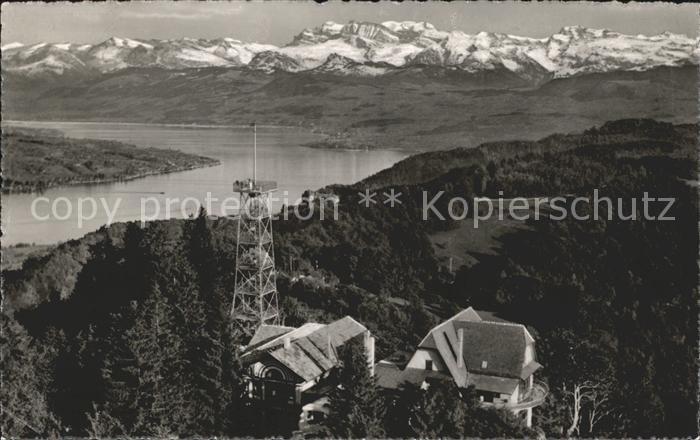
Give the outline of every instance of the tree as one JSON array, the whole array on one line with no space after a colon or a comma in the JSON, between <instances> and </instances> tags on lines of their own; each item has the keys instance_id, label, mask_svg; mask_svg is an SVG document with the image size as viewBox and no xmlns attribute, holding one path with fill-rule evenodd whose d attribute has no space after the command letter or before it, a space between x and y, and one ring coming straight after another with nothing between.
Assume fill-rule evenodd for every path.
<instances>
[{"instance_id":1,"label":"tree","mask_svg":"<svg viewBox=\"0 0 700 440\"><path fill-rule=\"evenodd\" d=\"M341 347L338 354L339 364L336 377L339 385L329 394L330 410L325 425L328 435L341 438L357 438L380 437L384 436L383 419L385 412L385 405L376 382L376 378L370 375L366 353L361 340L354 339Z\"/></svg>"},{"instance_id":2,"label":"tree","mask_svg":"<svg viewBox=\"0 0 700 440\"><path fill-rule=\"evenodd\" d=\"M418 397L417 401L407 403L409 407L414 406L409 416L409 425L417 436L423 438L430 438L447 437L451 438L462 437L468 409L453 381L449 380L432 381L427 390L420 390L417 396L410 390L402 396L405 398L414 399Z\"/></svg>"},{"instance_id":3,"label":"tree","mask_svg":"<svg viewBox=\"0 0 700 440\"><path fill-rule=\"evenodd\" d=\"M139 382L136 391L136 405L139 409L133 432L137 435L152 435L162 432L161 428L169 423L168 417L172 409L169 405L173 403L172 393L168 391L169 384L165 369L166 364L176 358L182 342L173 330L172 308L168 303L157 284L154 284L148 297L139 309L134 326L127 332L130 348L134 354L139 371Z\"/></svg>"},{"instance_id":4,"label":"tree","mask_svg":"<svg viewBox=\"0 0 700 440\"><path fill-rule=\"evenodd\" d=\"M99 409L97 405L93 403L93 411L86 413L89 424L87 431L88 435L91 439L112 438L124 434L125 430L119 419L113 416L104 410Z\"/></svg>"},{"instance_id":5,"label":"tree","mask_svg":"<svg viewBox=\"0 0 700 440\"><path fill-rule=\"evenodd\" d=\"M243 415L243 405L244 401L243 397L246 391L246 384L243 379L243 367L240 361L239 353L239 349L241 342L237 337L235 328L232 324L225 327L222 337L222 383L219 395L221 396L220 406L222 414L221 419L221 431L225 434L231 436L243 436L247 434L246 429L250 424L250 420L246 420Z\"/></svg>"},{"instance_id":6,"label":"tree","mask_svg":"<svg viewBox=\"0 0 700 440\"><path fill-rule=\"evenodd\" d=\"M568 413L570 424L566 431L566 437L571 438L575 434L578 438L581 434L581 426L585 419L587 422L587 435L594 434L594 430L597 424L604 418L611 415L614 410L609 404L611 395L610 382L588 380L580 383L576 383L568 387L564 384L563 389L563 393L567 398L568 402Z\"/></svg>"},{"instance_id":7,"label":"tree","mask_svg":"<svg viewBox=\"0 0 700 440\"><path fill-rule=\"evenodd\" d=\"M610 405L611 395L611 385L609 381L595 385L589 395L588 426L588 433L593 434L596 426L602 419L612 416L614 412L614 408Z\"/></svg>"},{"instance_id":8,"label":"tree","mask_svg":"<svg viewBox=\"0 0 700 440\"><path fill-rule=\"evenodd\" d=\"M89 428L88 432L92 438L94 433L101 432L101 436L113 437L129 433L124 427L132 428L136 420L139 409L136 399L140 376L135 354L131 348L130 331L123 331L132 327L134 311L132 307L125 307L121 313L115 313L110 316L107 334L103 339L103 343L108 348L101 371L104 388L104 405L98 407L93 401L93 410L88 413Z\"/></svg>"},{"instance_id":9,"label":"tree","mask_svg":"<svg viewBox=\"0 0 700 440\"><path fill-rule=\"evenodd\" d=\"M134 267L132 262L126 262L127 273L133 269L140 272L135 284L143 293L137 303L132 325L126 326L128 346L115 360L130 359L136 370L137 380L129 388L128 398L136 402L131 406L138 409L137 414L127 418L123 412L110 411L137 435L184 434L218 435L223 432L224 418L231 417L226 408L231 407L231 399L226 393L235 386L236 374L228 371L233 356L229 352L234 348L226 333L225 300L218 281L218 268L210 230L205 211L201 210L197 218L184 222L181 239L166 223L158 222L152 223L142 232L130 231L126 255L141 263L141 268ZM107 384L119 385L112 373Z\"/></svg>"},{"instance_id":10,"label":"tree","mask_svg":"<svg viewBox=\"0 0 700 440\"><path fill-rule=\"evenodd\" d=\"M28 437L43 436L49 431L52 420L47 403L46 389L48 380L47 361L45 354L35 346L31 337L13 318L3 314L0 320L1 329L0 338L0 347L2 355L2 386L0 391L2 431L5 436L12 437Z\"/></svg>"},{"instance_id":11,"label":"tree","mask_svg":"<svg viewBox=\"0 0 700 440\"><path fill-rule=\"evenodd\" d=\"M221 403L224 399L222 392L222 358L223 354L222 335L226 324L227 302L218 281L218 269L206 210L202 207L194 220L185 223L183 238L183 245L193 272L195 284L192 296L182 298L186 304L182 304L188 315L190 331L185 337L189 341L187 345L192 371L191 377L194 382L193 396L199 409L198 413L201 426L197 432L202 433L218 434L220 430L222 411Z\"/></svg>"},{"instance_id":12,"label":"tree","mask_svg":"<svg viewBox=\"0 0 700 440\"><path fill-rule=\"evenodd\" d=\"M400 426L396 433L397 435L405 437L437 438L441 437L456 438L462 437L477 438L519 438L532 434L521 421L508 410L488 408L482 406L473 387L459 389L452 380L430 380L427 387L423 388L410 384L403 385L397 402L393 409L392 427L396 427L398 420L402 419L408 423L410 429L406 432L401 432Z\"/></svg>"},{"instance_id":13,"label":"tree","mask_svg":"<svg viewBox=\"0 0 700 440\"><path fill-rule=\"evenodd\" d=\"M493 160L492 160L488 162L487 167L487 171L491 180L495 178L497 171L497 166Z\"/></svg>"}]
</instances>

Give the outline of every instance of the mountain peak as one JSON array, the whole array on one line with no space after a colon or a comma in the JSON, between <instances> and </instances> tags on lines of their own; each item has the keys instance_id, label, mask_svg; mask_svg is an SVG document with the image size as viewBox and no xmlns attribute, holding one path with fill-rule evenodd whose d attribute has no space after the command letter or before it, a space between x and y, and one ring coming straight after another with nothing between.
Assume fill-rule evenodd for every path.
<instances>
[{"instance_id":1,"label":"mountain peak","mask_svg":"<svg viewBox=\"0 0 700 440\"><path fill-rule=\"evenodd\" d=\"M113 36L103 42L102 45L109 46L113 46L123 48L134 48L138 47L153 48L153 46L149 44L133 39ZM183 38L183 40L188 40L187 38ZM197 40L190 39L189 40L195 41Z\"/></svg>"},{"instance_id":2,"label":"mountain peak","mask_svg":"<svg viewBox=\"0 0 700 440\"><path fill-rule=\"evenodd\" d=\"M9 43L0 47L0 50L4 51L14 49L19 48L24 46L24 44L20 42L11 42L13 43Z\"/></svg>"},{"instance_id":3,"label":"mountain peak","mask_svg":"<svg viewBox=\"0 0 700 440\"><path fill-rule=\"evenodd\" d=\"M598 29L588 28L583 26L577 25L572 25L570 26L565 26L557 33L563 35L568 35L572 37L577 39L581 38L590 37L600 38L612 32L607 29Z\"/></svg>"},{"instance_id":4,"label":"mountain peak","mask_svg":"<svg viewBox=\"0 0 700 440\"><path fill-rule=\"evenodd\" d=\"M392 31L381 24L352 20L345 24L340 24L332 21L328 21L324 23L319 27L313 29L309 28L304 29L301 33L294 37L293 41L287 46L300 45L306 45L323 43L330 40L348 40L355 44L358 38L364 40L364 43L379 43L379 44L396 42L400 39Z\"/></svg>"},{"instance_id":5,"label":"mountain peak","mask_svg":"<svg viewBox=\"0 0 700 440\"><path fill-rule=\"evenodd\" d=\"M331 35L339 34L341 31L344 25L337 23L333 21L327 21L320 28L322 32L326 34Z\"/></svg>"},{"instance_id":6,"label":"mountain peak","mask_svg":"<svg viewBox=\"0 0 700 440\"><path fill-rule=\"evenodd\" d=\"M383 75L387 70L387 66L375 65L369 65L358 62L352 59L336 53L331 53L323 64L313 69L312 72L319 73L330 73L338 75L371 76Z\"/></svg>"},{"instance_id":7,"label":"mountain peak","mask_svg":"<svg viewBox=\"0 0 700 440\"><path fill-rule=\"evenodd\" d=\"M103 43L118 46L123 46L124 44L124 39L119 37L113 36L103 42Z\"/></svg>"},{"instance_id":8,"label":"mountain peak","mask_svg":"<svg viewBox=\"0 0 700 440\"><path fill-rule=\"evenodd\" d=\"M268 50L257 53L252 59L248 65L251 68L263 71L267 73L272 73L279 70L293 72L303 70L297 61L291 57L273 50Z\"/></svg>"},{"instance_id":9,"label":"mountain peak","mask_svg":"<svg viewBox=\"0 0 700 440\"><path fill-rule=\"evenodd\" d=\"M412 21L387 21L380 23L385 27L389 29L394 32L399 33L409 31L419 33L424 32L428 30L436 30L435 26L425 21L420 22Z\"/></svg>"},{"instance_id":10,"label":"mountain peak","mask_svg":"<svg viewBox=\"0 0 700 440\"><path fill-rule=\"evenodd\" d=\"M225 67L247 66L269 72L280 70L295 72L303 70L331 70L337 74L380 74L396 67L411 65L425 65L475 72L481 72L503 67L521 77L539 77L545 74L559 77L620 70L645 70L659 66L681 66L698 63L700 48L698 40L667 32L654 36L626 35L604 29L592 29L577 25L564 27L548 38L531 38L484 31L471 35L460 31L442 31L426 21L385 21L381 23L354 21L343 23L328 21L317 27L305 29L284 47L244 42L230 38L184 38L172 40L140 40L114 36L96 45L79 45L74 42L37 44L29 47L14 43L3 46L3 70L20 71L31 63L40 66L48 65L64 55L73 57L64 70L83 64L93 73L107 72L130 67L154 67L170 69L216 66ZM42 64L51 54L55 57Z\"/></svg>"},{"instance_id":11,"label":"mountain peak","mask_svg":"<svg viewBox=\"0 0 700 440\"><path fill-rule=\"evenodd\" d=\"M359 22L351 21L341 29L341 34L360 37L369 40L377 42L386 43L397 42L399 39L391 30L380 24L368 22Z\"/></svg>"},{"instance_id":12,"label":"mountain peak","mask_svg":"<svg viewBox=\"0 0 700 440\"><path fill-rule=\"evenodd\" d=\"M327 58L323 65L318 67L322 68L323 66L327 67L331 66L338 67L343 67L351 65L357 63L350 58L341 55L336 53L331 53Z\"/></svg>"}]
</instances>

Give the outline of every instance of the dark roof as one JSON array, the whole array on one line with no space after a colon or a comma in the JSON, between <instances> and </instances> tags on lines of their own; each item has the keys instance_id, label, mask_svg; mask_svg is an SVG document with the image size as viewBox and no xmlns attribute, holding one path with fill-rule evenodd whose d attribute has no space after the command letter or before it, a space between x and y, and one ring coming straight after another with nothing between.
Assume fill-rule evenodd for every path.
<instances>
[{"instance_id":1,"label":"dark roof","mask_svg":"<svg viewBox=\"0 0 700 440\"><path fill-rule=\"evenodd\" d=\"M395 365L401 369L405 368L408 363L411 359L414 353L409 351L401 350L397 350L391 355L385 359L385 361Z\"/></svg>"},{"instance_id":2,"label":"dark roof","mask_svg":"<svg viewBox=\"0 0 700 440\"><path fill-rule=\"evenodd\" d=\"M519 379L492 376L475 374L470 374L468 380L468 385L473 385L478 390L487 391L496 393L511 394L515 390L519 383Z\"/></svg>"},{"instance_id":3,"label":"dark roof","mask_svg":"<svg viewBox=\"0 0 700 440\"><path fill-rule=\"evenodd\" d=\"M338 348L349 340L368 330L362 325L349 316L347 316L323 327L310 334L307 338L312 341L318 346L323 347L327 345L329 337L334 348Z\"/></svg>"},{"instance_id":4,"label":"dark roof","mask_svg":"<svg viewBox=\"0 0 700 440\"><path fill-rule=\"evenodd\" d=\"M469 374L484 374L503 377L525 378L542 366L534 361L523 367L526 347L534 341L524 326L504 320L492 312L476 310L470 307L461 311L449 319L436 326L421 342L419 348L438 351L446 366L458 386L466 386ZM459 367L457 358L459 353L459 329L464 330L464 367Z\"/></svg>"},{"instance_id":5,"label":"dark roof","mask_svg":"<svg viewBox=\"0 0 700 440\"><path fill-rule=\"evenodd\" d=\"M475 311L483 321L492 322L509 323L511 322L507 320L499 317L495 312L475 310Z\"/></svg>"},{"instance_id":6,"label":"dark roof","mask_svg":"<svg viewBox=\"0 0 700 440\"><path fill-rule=\"evenodd\" d=\"M542 366L534 360L523 366L527 347L534 345L534 340L523 325L509 322L490 312L478 311L470 307L459 312L449 319L435 326L419 345L420 349L438 352L445 366L445 372L440 374L449 374L458 386L463 387L474 385L477 389L511 394L521 379L525 379ZM421 377L432 372L423 370L409 369L403 371L394 363L388 363L383 361L375 367L381 385L388 388L394 388L404 381L422 381ZM460 329L463 333L464 340L460 351L459 339ZM463 354L464 363L461 367L458 358L461 350Z\"/></svg>"},{"instance_id":7,"label":"dark roof","mask_svg":"<svg viewBox=\"0 0 700 440\"><path fill-rule=\"evenodd\" d=\"M431 332L426 336L422 342L421 341L420 347L426 349L430 349L437 350L437 346L433 333Z\"/></svg>"},{"instance_id":8,"label":"dark roof","mask_svg":"<svg viewBox=\"0 0 700 440\"><path fill-rule=\"evenodd\" d=\"M526 344L527 344L524 327L519 325L499 324L488 322L462 322L455 322L456 329L463 329L464 335L464 357L467 370L471 373L520 378L523 367Z\"/></svg>"},{"instance_id":9,"label":"dark roof","mask_svg":"<svg viewBox=\"0 0 700 440\"><path fill-rule=\"evenodd\" d=\"M377 378L377 384L381 387L387 389L398 389L403 383L409 383L420 386L426 380L437 378L449 378L444 374L436 371L412 368L401 370L397 365L383 361L375 365L375 375Z\"/></svg>"},{"instance_id":10,"label":"dark roof","mask_svg":"<svg viewBox=\"0 0 700 440\"><path fill-rule=\"evenodd\" d=\"M401 378L403 371L395 364L383 361L385 362L380 362L375 365L375 375L377 379L377 383L380 387L394 389L398 388L401 382Z\"/></svg>"},{"instance_id":11,"label":"dark roof","mask_svg":"<svg viewBox=\"0 0 700 440\"><path fill-rule=\"evenodd\" d=\"M252 338L249 342L247 347L251 348L269 341L279 336L294 330L294 327L290 327L277 325L262 325L258 327L258 328Z\"/></svg>"},{"instance_id":12,"label":"dark roof","mask_svg":"<svg viewBox=\"0 0 700 440\"><path fill-rule=\"evenodd\" d=\"M349 340L368 331L365 327L347 315L346 317L326 325L309 323L268 340L248 349L243 357L247 357L251 361L258 359L261 354L266 353L288 368L305 381L317 378L337 364L337 350ZM284 345L285 339L289 339L289 345L286 349Z\"/></svg>"}]
</instances>

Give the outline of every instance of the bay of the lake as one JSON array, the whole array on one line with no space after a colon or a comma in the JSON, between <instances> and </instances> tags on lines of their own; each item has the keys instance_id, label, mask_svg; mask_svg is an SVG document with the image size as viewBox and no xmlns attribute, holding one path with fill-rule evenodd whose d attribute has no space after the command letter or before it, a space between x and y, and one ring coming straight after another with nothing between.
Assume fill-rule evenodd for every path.
<instances>
[{"instance_id":1,"label":"bay of the lake","mask_svg":"<svg viewBox=\"0 0 700 440\"><path fill-rule=\"evenodd\" d=\"M150 176L126 182L58 187L39 193L2 195L2 246L9 246L19 243L51 244L83 236L107 223L109 211L117 207L114 222L140 219L143 203L147 208L147 216L155 216L155 204L159 206L158 218L166 218L165 205L167 200L171 201L170 217L182 217L180 210L183 199L192 198L204 204L208 193L220 201L233 196L232 182L252 177L253 151L253 133L251 128L231 127L202 127L136 124L61 122L14 121L3 125L22 127L57 129L69 137L120 141L142 147L168 148L218 159L222 163L217 166L167 174ZM374 150L364 151L319 149L304 147L307 143L320 139L319 135L294 129L273 127L257 127L257 172L259 180L275 180L278 185L277 197L282 198L287 194L290 202L296 202L305 189L317 189L333 183L350 184L391 166L408 155L404 152L388 150ZM97 201L96 217L79 225L77 208L79 200L90 197ZM59 220L51 212L51 207L58 198L66 198L73 208L68 216L67 201L61 199L56 205ZM187 215L193 214L196 208L191 199L185 206ZM221 215L219 203L214 202L212 215ZM83 202L85 216L93 208L89 202ZM32 212L32 204L38 197L46 197L35 204L36 217ZM277 201L273 209L281 208L282 202Z\"/></svg>"}]
</instances>

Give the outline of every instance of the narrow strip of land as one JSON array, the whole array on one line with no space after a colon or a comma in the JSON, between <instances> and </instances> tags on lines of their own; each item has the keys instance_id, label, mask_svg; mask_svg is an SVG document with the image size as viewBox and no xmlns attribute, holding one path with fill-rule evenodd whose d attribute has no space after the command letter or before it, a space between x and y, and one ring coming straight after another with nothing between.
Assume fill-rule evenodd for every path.
<instances>
[{"instance_id":1,"label":"narrow strip of land","mask_svg":"<svg viewBox=\"0 0 700 440\"><path fill-rule=\"evenodd\" d=\"M2 135L3 158L2 163L2 193L34 192L65 185L92 184L131 180L151 175L169 173L217 165L219 160L168 149L144 148L113 141L67 138L56 130L33 129L10 127L4 127Z\"/></svg>"}]
</instances>

